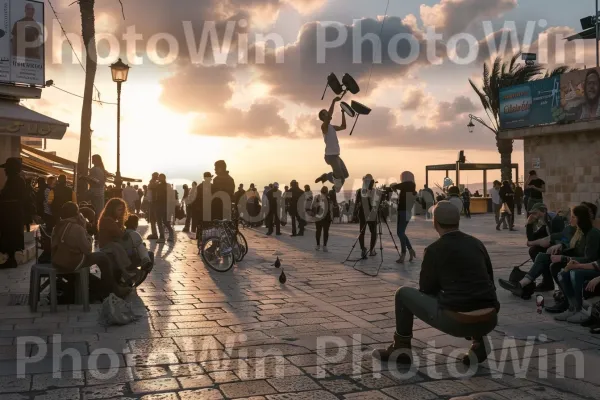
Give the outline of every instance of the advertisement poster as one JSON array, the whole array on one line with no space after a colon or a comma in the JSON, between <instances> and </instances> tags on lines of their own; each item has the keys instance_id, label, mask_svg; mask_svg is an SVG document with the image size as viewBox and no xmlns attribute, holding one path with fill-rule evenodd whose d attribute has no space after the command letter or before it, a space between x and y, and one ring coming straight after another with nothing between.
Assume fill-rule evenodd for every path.
<instances>
[{"instance_id":1,"label":"advertisement poster","mask_svg":"<svg viewBox=\"0 0 600 400\"><path fill-rule=\"evenodd\" d=\"M501 129L509 129L554 123L558 121L560 117L560 77L554 77L546 79L533 81L520 85L513 86L506 88L500 90L500 104L499 114Z\"/></svg>"},{"instance_id":2,"label":"advertisement poster","mask_svg":"<svg viewBox=\"0 0 600 400\"><path fill-rule=\"evenodd\" d=\"M569 122L581 120L592 119L600 117L600 68L592 68L583 70L566 73L561 76L561 101L564 121Z\"/></svg>"},{"instance_id":3,"label":"advertisement poster","mask_svg":"<svg viewBox=\"0 0 600 400\"><path fill-rule=\"evenodd\" d=\"M11 62L10 81L16 83L21 83L39 85L44 85L44 5L42 2L23 0L10 0L10 6Z\"/></svg>"},{"instance_id":4,"label":"advertisement poster","mask_svg":"<svg viewBox=\"0 0 600 400\"><path fill-rule=\"evenodd\" d=\"M10 53L10 42L11 38L10 31L10 0L0 0L0 81L10 81L10 62L11 58Z\"/></svg>"}]
</instances>

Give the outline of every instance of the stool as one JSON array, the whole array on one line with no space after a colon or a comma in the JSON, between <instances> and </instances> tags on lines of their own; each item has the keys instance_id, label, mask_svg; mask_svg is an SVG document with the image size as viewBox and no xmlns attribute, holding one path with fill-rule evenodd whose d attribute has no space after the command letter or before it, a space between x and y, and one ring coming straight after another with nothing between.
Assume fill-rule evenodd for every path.
<instances>
[{"instance_id":1,"label":"stool","mask_svg":"<svg viewBox=\"0 0 600 400\"><path fill-rule=\"evenodd\" d=\"M39 303L40 293L46 286L42 287L41 279L46 276L49 282L51 299L51 312L57 312L57 277L61 275L77 275L79 276L76 282L76 304L83 304L84 312L90 312L89 297L89 277L90 271L89 267L80 268L73 272L69 273L60 272L50 264L35 264L31 267L30 278L30 287L29 296L30 308L32 312L36 312Z\"/></svg>"}]
</instances>

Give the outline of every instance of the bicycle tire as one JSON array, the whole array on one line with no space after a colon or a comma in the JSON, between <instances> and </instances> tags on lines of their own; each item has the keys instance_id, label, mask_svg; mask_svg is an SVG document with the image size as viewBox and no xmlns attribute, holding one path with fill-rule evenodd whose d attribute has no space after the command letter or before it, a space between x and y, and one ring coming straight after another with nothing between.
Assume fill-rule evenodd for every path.
<instances>
[{"instance_id":1,"label":"bicycle tire","mask_svg":"<svg viewBox=\"0 0 600 400\"><path fill-rule=\"evenodd\" d=\"M226 255L221 254L221 237L213 236L202 241L201 250L201 255L204 262L212 269L218 272L227 272L233 267L235 260L234 255L232 250Z\"/></svg>"},{"instance_id":2,"label":"bicycle tire","mask_svg":"<svg viewBox=\"0 0 600 400\"><path fill-rule=\"evenodd\" d=\"M244 249L244 256L247 255L249 250L247 241L245 237L242 233L238 231L236 237L236 241L241 244Z\"/></svg>"},{"instance_id":3,"label":"bicycle tire","mask_svg":"<svg viewBox=\"0 0 600 400\"><path fill-rule=\"evenodd\" d=\"M137 288L138 287L145 281L148 276L150 271L144 270L141 268L139 268L136 273L133 286Z\"/></svg>"}]
</instances>

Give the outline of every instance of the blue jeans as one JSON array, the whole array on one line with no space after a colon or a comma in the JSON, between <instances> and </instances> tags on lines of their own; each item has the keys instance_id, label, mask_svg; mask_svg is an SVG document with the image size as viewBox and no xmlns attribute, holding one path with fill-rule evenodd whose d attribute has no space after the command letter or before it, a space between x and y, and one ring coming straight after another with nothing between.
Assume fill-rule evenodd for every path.
<instances>
[{"instance_id":1,"label":"blue jeans","mask_svg":"<svg viewBox=\"0 0 600 400\"><path fill-rule=\"evenodd\" d=\"M341 180L341 185L344 185L345 179L349 177L349 174L345 165L345 164L339 155L325 155L325 162L332 167L332 172L327 174L327 180L331 183L335 184L334 179L336 178Z\"/></svg>"},{"instance_id":2,"label":"blue jeans","mask_svg":"<svg viewBox=\"0 0 600 400\"><path fill-rule=\"evenodd\" d=\"M567 272L563 271L559 272L558 277L558 282L569 303L569 306L577 311L582 310L584 283L597 277L600 276L600 272L593 270L572 270Z\"/></svg>"},{"instance_id":3,"label":"blue jeans","mask_svg":"<svg viewBox=\"0 0 600 400\"><path fill-rule=\"evenodd\" d=\"M543 251L545 252L541 252L536 255L533 265L529 271L525 276L532 281L535 281L539 277L543 275L546 277L550 274L550 265L552 264L551 259L551 255L547 254L544 249Z\"/></svg>"},{"instance_id":4,"label":"blue jeans","mask_svg":"<svg viewBox=\"0 0 600 400\"><path fill-rule=\"evenodd\" d=\"M405 232L410 221L412 217L412 211L407 211L402 210L398 211L397 224L397 234L400 240L402 254L406 254L407 250L412 250L412 246Z\"/></svg>"}]
</instances>

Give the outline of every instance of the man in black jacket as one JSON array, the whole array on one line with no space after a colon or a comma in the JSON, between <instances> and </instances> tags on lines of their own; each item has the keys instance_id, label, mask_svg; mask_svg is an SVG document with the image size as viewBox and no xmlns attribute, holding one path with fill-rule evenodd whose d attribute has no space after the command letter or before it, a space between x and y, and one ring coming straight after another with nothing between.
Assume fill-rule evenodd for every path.
<instances>
[{"instance_id":1,"label":"man in black jacket","mask_svg":"<svg viewBox=\"0 0 600 400\"><path fill-rule=\"evenodd\" d=\"M221 220L225 219L230 220L231 218L232 203L234 199L235 185L234 179L229 174L225 161L220 160L214 163L216 176L214 178L212 183L211 220Z\"/></svg>"},{"instance_id":2,"label":"man in black jacket","mask_svg":"<svg viewBox=\"0 0 600 400\"><path fill-rule=\"evenodd\" d=\"M565 228L565 219L553 213L548 212L546 205L539 203L533 206L527 221L526 230L527 238L528 242L533 242L562 232ZM555 287L550 268L543 270L542 278L542 282L535 287L535 292L553 291ZM537 255L541 253L545 253L549 248L536 245L529 247L529 253L531 260L535 262ZM534 231L536 225L541 222L541 227Z\"/></svg>"},{"instance_id":3,"label":"man in black jacket","mask_svg":"<svg viewBox=\"0 0 600 400\"><path fill-rule=\"evenodd\" d=\"M459 231L460 211L448 201L440 201L434 211L434 226L441 238L426 248L421 270L419 289L408 287L399 288L395 296L396 328L393 345L386 349L375 349L372 356L383 361L393 360L399 363L411 364L411 344L414 316L445 333L456 337L473 338L473 342L470 352L462 358L463 363L469 365L473 362L482 362L487 359L488 351L483 338L497 326L499 306L493 281L493 272L491 262L485 246L477 239Z\"/></svg>"},{"instance_id":4,"label":"man in black jacket","mask_svg":"<svg viewBox=\"0 0 600 400\"><path fill-rule=\"evenodd\" d=\"M269 231L265 234L269 236L272 235L274 228L277 236L281 235L280 226L281 226L280 217L280 210L282 195L282 193L279 189L279 184L275 182L272 189L267 193L267 197L269 205L269 210L266 219L266 224Z\"/></svg>"},{"instance_id":5,"label":"man in black jacket","mask_svg":"<svg viewBox=\"0 0 600 400\"><path fill-rule=\"evenodd\" d=\"M306 221L301 217L300 209L302 209L302 214L306 213L305 212L305 192L299 188L299 183L294 179L290 184L291 188L290 189L291 197L289 207L289 211L292 221L292 236L304 236L304 232L306 224ZM297 231L296 222L298 222L298 233Z\"/></svg>"}]
</instances>

